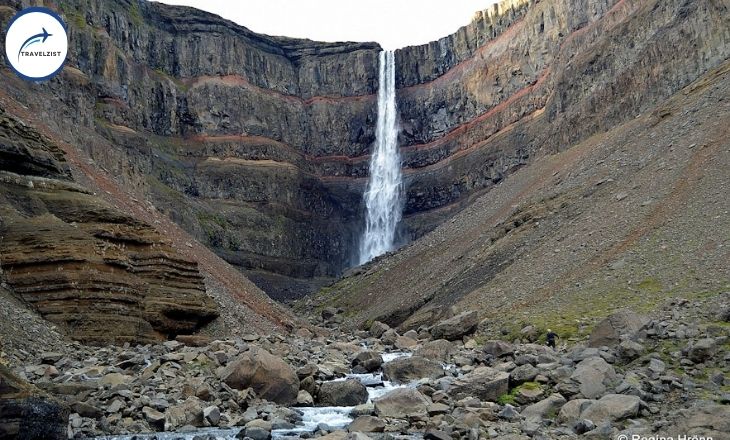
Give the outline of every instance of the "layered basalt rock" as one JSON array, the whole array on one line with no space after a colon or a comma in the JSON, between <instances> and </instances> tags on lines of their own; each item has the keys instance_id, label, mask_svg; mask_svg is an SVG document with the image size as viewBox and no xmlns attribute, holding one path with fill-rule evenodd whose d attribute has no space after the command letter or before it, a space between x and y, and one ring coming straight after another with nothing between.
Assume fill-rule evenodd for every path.
<instances>
[{"instance_id":1,"label":"layered basalt rock","mask_svg":"<svg viewBox=\"0 0 730 440\"><path fill-rule=\"evenodd\" d=\"M152 227L114 208L72 180L62 151L37 132L2 111L0 118L0 274L10 290L48 319L63 326L72 337L87 342L147 342L194 332L218 315L216 303L207 295L197 263L181 256Z\"/></svg>"},{"instance_id":2,"label":"layered basalt rock","mask_svg":"<svg viewBox=\"0 0 730 440\"><path fill-rule=\"evenodd\" d=\"M362 228L362 195L367 180L369 155L374 136L379 45L368 43L323 43L260 35L213 15L192 9L135 1L63 1L62 12L70 27L70 56L63 74L49 84L31 87L9 80L3 86L9 94L42 112L63 117L49 122L67 142L82 146L98 165L114 172L120 183L143 193L158 207L202 242L243 271L276 299L302 295L336 276L352 263ZM508 0L478 14L472 23L452 35L427 45L405 48L396 52L397 91L402 130L401 141L407 188L403 239L422 236L521 167L610 128L662 100L728 57L727 8L715 2L612 0Z\"/></svg>"},{"instance_id":3,"label":"layered basalt rock","mask_svg":"<svg viewBox=\"0 0 730 440\"><path fill-rule=\"evenodd\" d=\"M69 143L82 145L99 166L116 171L119 182L147 194L155 205L229 262L237 266L275 297L299 296L336 275L350 264L361 230L361 201L368 161L354 163L348 158L366 155L374 139L379 45L371 43L323 43L260 35L215 16L192 9L138 1L96 2L65 2L61 10L70 27L70 53L66 68L59 80L30 91L23 86L11 92L21 100L53 107L52 113L66 116L65 123L50 121ZM66 133L63 126L69 123L78 127Z\"/></svg>"},{"instance_id":4,"label":"layered basalt rock","mask_svg":"<svg viewBox=\"0 0 730 440\"><path fill-rule=\"evenodd\" d=\"M427 45L407 48L396 52L399 107L403 126L403 155L408 179L407 222L413 230L427 230L454 211L442 208L443 215L434 215L432 210L466 202L470 194L490 188L512 172L546 154L558 152L594 134L603 132L658 103L728 57L728 8L711 1L689 2L682 1L652 2L601 0L564 0L553 2L506 0L477 15L472 23L453 35Z\"/></svg>"}]
</instances>

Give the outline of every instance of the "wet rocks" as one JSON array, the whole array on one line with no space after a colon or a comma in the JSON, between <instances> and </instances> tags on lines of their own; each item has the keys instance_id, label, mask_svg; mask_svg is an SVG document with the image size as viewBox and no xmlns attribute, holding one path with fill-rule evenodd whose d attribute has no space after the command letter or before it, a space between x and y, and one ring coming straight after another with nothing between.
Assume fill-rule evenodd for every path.
<instances>
[{"instance_id":1,"label":"wet rocks","mask_svg":"<svg viewBox=\"0 0 730 440\"><path fill-rule=\"evenodd\" d=\"M326 382L321 385L318 392L316 402L318 406L355 406L367 402L368 398L368 393L366 387L359 381L352 378L347 380Z\"/></svg>"},{"instance_id":2,"label":"wet rocks","mask_svg":"<svg viewBox=\"0 0 730 440\"><path fill-rule=\"evenodd\" d=\"M299 380L293 369L281 359L260 348L253 348L242 354L225 368L220 374L221 379L227 384L233 388L242 390L250 387L261 397L280 404L292 404L296 403L299 387Z\"/></svg>"},{"instance_id":3,"label":"wet rocks","mask_svg":"<svg viewBox=\"0 0 730 440\"><path fill-rule=\"evenodd\" d=\"M365 350L356 355L351 364L355 373L367 373L375 371L379 369L383 363L383 357L378 353L371 350Z\"/></svg>"}]
</instances>

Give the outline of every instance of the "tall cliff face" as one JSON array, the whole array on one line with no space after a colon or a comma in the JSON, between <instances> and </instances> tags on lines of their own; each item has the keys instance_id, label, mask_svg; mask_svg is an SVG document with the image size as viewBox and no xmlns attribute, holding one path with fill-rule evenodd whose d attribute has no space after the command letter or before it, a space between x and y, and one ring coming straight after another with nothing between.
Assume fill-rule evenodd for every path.
<instances>
[{"instance_id":1,"label":"tall cliff face","mask_svg":"<svg viewBox=\"0 0 730 440\"><path fill-rule=\"evenodd\" d=\"M62 75L47 84L29 86L4 69L2 90L9 98L28 104L63 139L82 148L99 166L115 174L120 184L145 197L203 243L240 269L277 299L298 296L335 277L351 263L362 228L362 201L376 116L377 45L365 43L322 43L259 35L220 18L193 9L136 1L72 0L59 5L70 28L71 55ZM619 123L652 106L728 56L727 6L714 1L562 0L554 1L510 0L477 15L476 20L453 35L427 45L396 51L398 93L407 194L404 233L411 240L429 231L516 170ZM6 21L14 8L6 8Z\"/></svg>"},{"instance_id":2,"label":"tall cliff face","mask_svg":"<svg viewBox=\"0 0 730 440\"><path fill-rule=\"evenodd\" d=\"M346 309L352 322L383 321L406 328L418 328L446 317L453 310L477 310L495 330L517 325L516 320L577 333L582 325L618 305L650 310L666 296L712 294L728 290L727 253L716 238L730 230L726 217L728 174L727 124L730 60L730 5L712 0L592 1L587 0L504 2L455 34L436 43L397 51L400 113L403 125L403 153L408 181L407 222L413 232L427 230L441 221L435 230L396 253L359 270L302 305L328 304ZM442 221L467 202L474 202L446 222Z\"/></svg>"},{"instance_id":3,"label":"tall cliff face","mask_svg":"<svg viewBox=\"0 0 730 440\"><path fill-rule=\"evenodd\" d=\"M400 112L403 123L403 153L408 182L407 221L412 232L429 230L469 199L469 195L492 187L505 176L544 155L558 152L596 133L604 132L654 105L729 57L728 5L711 1L682 1L644 2L628 0L563 0L544 2L529 0L508 0L478 14L472 23L451 36L423 46L405 48L397 53Z\"/></svg>"},{"instance_id":4,"label":"tall cliff face","mask_svg":"<svg viewBox=\"0 0 730 440\"><path fill-rule=\"evenodd\" d=\"M60 78L40 87L12 84L5 87L14 98L35 104L35 108L63 118L49 122L70 142L82 146L99 165L116 173L120 183L147 195L156 206L275 296L298 295L333 277L350 264L361 231L361 199L368 163L352 164L348 158L366 155L374 139L378 45L367 43L323 43L258 35L221 18L192 9L138 1L72 1L61 4L64 19L70 24L70 57Z\"/></svg>"}]
</instances>

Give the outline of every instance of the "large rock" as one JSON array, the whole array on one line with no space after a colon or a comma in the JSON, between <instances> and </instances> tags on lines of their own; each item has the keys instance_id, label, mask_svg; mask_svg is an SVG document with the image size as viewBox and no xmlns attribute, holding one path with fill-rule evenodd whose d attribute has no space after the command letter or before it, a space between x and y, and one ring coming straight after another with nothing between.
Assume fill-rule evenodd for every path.
<instances>
[{"instance_id":1,"label":"large rock","mask_svg":"<svg viewBox=\"0 0 730 440\"><path fill-rule=\"evenodd\" d=\"M484 401L496 401L499 397L508 392L509 378L509 374L489 367L478 367L471 372L462 376L454 381L448 391L448 393L458 400L468 396L475 397Z\"/></svg>"},{"instance_id":2,"label":"large rock","mask_svg":"<svg viewBox=\"0 0 730 440\"><path fill-rule=\"evenodd\" d=\"M66 405L39 390L18 377L2 364L0 364L0 438L39 440L64 440L68 438L67 429L70 410Z\"/></svg>"},{"instance_id":3,"label":"large rock","mask_svg":"<svg viewBox=\"0 0 730 440\"><path fill-rule=\"evenodd\" d=\"M296 403L299 387L299 380L294 370L283 360L260 348L251 348L225 367L220 376L225 383L233 388L242 390L248 388L253 388L258 397L281 404L292 404Z\"/></svg>"},{"instance_id":4,"label":"large rock","mask_svg":"<svg viewBox=\"0 0 730 440\"><path fill-rule=\"evenodd\" d=\"M568 424L572 424L580 419L582 412L593 403L595 403L595 400L585 399L576 399L566 402L561 408L557 419L559 423Z\"/></svg>"},{"instance_id":5,"label":"large rock","mask_svg":"<svg viewBox=\"0 0 730 440\"><path fill-rule=\"evenodd\" d=\"M444 339L436 339L438 340L428 341L424 343L414 351L414 355L428 359L443 362L448 361L451 354L454 352L455 348L453 343Z\"/></svg>"},{"instance_id":6,"label":"large rock","mask_svg":"<svg viewBox=\"0 0 730 440\"><path fill-rule=\"evenodd\" d=\"M165 421L164 423L165 431L171 431L185 426L204 427L204 413L203 415L204 404L201 400L195 397L189 397L184 401L176 405L172 406L165 411Z\"/></svg>"},{"instance_id":7,"label":"large rock","mask_svg":"<svg viewBox=\"0 0 730 440\"><path fill-rule=\"evenodd\" d=\"M383 363L383 359L380 354L372 350L365 350L358 353L352 361L351 366L352 364L353 369L359 370L355 372L372 372L378 370Z\"/></svg>"},{"instance_id":8,"label":"large rock","mask_svg":"<svg viewBox=\"0 0 730 440\"><path fill-rule=\"evenodd\" d=\"M349 432L383 432L386 426L386 422L377 417L365 415L364 416L360 416L354 419L348 427Z\"/></svg>"},{"instance_id":9,"label":"large rock","mask_svg":"<svg viewBox=\"0 0 730 440\"><path fill-rule=\"evenodd\" d=\"M604 395L609 387L615 384L617 380L617 376L613 367L600 357L590 357L579 362L569 380L576 384L581 395L586 398L590 399L594 399Z\"/></svg>"},{"instance_id":10,"label":"large rock","mask_svg":"<svg viewBox=\"0 0 730 440\"><path fill-rule=\"evenodd\" d=\"M379 321L374 321L370 326L369 331L372 336L376 338L380 338L386 331L390 329L390 327L386 324Z\"/></svg>"},{"instance_id":11,"label":"large rock","mask_svg":"<svg viewBox=\"0 0 730 440\"><path fill-rule=\"evenodd\" d=\"M599 347L604 346L615 347L620 343L622 339L633 339L637 338L650 322L649 318L645 316L637 314L633 311L624 309L614 313L609 316L595 326L589 338L589 347Z\"/></svg>"},{"instance_id":12,"label":"large rock","mask_svg":"<svg viewBox=\"0 0 730 440\"><path fill-rule=\"evenodd\" d=\"M388 418L404 419L410 417L422 417L427 415L427 409L430 402L418 391L411 388L400 388L392 391L379 398L374 400L374 405L376 414L381 417Z\"/></svg>"},{"instance_id":13,"label":"large rock","mask_svg":"<svg viewBox=\"0 0 730 440\"><path fill-rule=\"evenodd\" d=\"M553 418L558 415L559 411L566 402L566 399L561 395L556 393L540 401L525 408L520 414L527 419L541 420L547 418Z\"/></svg>"},{"instance_id":14,"label":"large rock","mask_svg":"<svg viewBox=\"0 0 730 440\"><path fill-rule=\"evenodd\" d=\"M387 363L383 367L383 374L384 378L397 383L404 383L425 378L435 379L444 375L444 369L440 363L418 356L404 357Z\"/></svg>"},{"instance_id":15,"label":"large rock","mask_svg":"<svg viewBox=\"0 0 730 440\"><path fill-rule=\"evenodd\" d=\"M638 397L630 395L612 394L608 394L588 406L581 414L582 419L591 420L594 424L599 425L606 422L613 422L636 416L640 410L641 401Z\"/></svg>"},{"instance_id":16,"label":"large rock","mask_svg":"<svg viewBox=\"0 0 730 440\"><path fill-rule=\"evenodd\" d=\"M730 431L730 406L726 405L708 404L680 410L678 415L672 421L672 426L667 428L667 432L675 432L685 434L689 436L702 436L706 438L720 439L725 438Z\"/></svg>"},{"instance_id":17,"label":"large rock","mask_svg":"<svg viewBox=\"0 0 730 440\"><path fill-rule=\"evenodd\" d=\"M366 387L359 381L355 379L324 382L319 389L316 402L318 406L355 406L361 404L366 403L368 399L368 393Z\"/></svg>"},{"instance_id":18,"label":"large rock","mask_svg":"<svg viewBox=\"0 0 730 440\"><path fill-rule=\"evenodd\" d=\"M468 312L463 312L451 318L441 321L432 327L430 331L431 335L434 339L444 339L452 341L460 339L464 336L473 333L479 322L477 311L466 311Z\"/></svg>"},{"instance_id":19,"label":"large rock","mask_svg":"<svg viewBox=\"0 0 730 440\"><path fill-rule=\"evenodd\" d=\"M687 349L687 355L689 359L696 363L704 362L713 356L716 349L716 343L714 339L710 338L704 338L690 344Z\"/></svg>"},{"instance_id":20,"label":"large rock","mask_svg":"<svg viewBox=\"0 0 730 440\"><path fill-rule=\"evenodd\" d=\"M507 342L499 340L490 340L485 342L483 349L484 352L497 358L500 357L510 355L515 352L515 347L511 344Z\"/></svg>"}]
</instances>

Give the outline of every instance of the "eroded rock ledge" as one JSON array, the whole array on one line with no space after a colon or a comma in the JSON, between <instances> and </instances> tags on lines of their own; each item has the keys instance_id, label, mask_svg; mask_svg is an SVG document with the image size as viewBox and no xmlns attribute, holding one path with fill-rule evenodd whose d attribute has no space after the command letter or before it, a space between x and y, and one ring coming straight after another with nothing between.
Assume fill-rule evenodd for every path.
<instances>
[{"instance_id":1,"label":"eroded rock ledge","mask_svg":"<svg viewBox=\"0 0 730 440\"><path fill-rule=\"evenodd\" d=\"M46 318L66 328L72 337L89 343L124 342L148 342L193 332L218 315L216 303L207 295L197 263L181 256L152 227L121 212L72 181L62 151L28 126L0 110L0 220L0 281L25 302L31 305Z\"/></svg>"}]
</instances>

